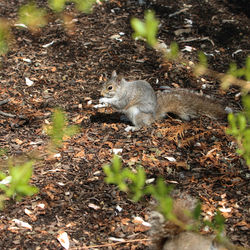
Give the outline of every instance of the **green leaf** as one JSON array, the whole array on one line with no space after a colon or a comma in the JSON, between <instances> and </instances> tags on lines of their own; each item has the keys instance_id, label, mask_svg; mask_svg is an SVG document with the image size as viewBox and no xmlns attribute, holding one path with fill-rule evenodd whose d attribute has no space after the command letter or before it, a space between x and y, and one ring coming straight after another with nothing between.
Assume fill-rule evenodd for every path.
<instances>
[{"instance_id":1,"label":"green leaf","mask_svg":"<svg viewBox=\"0 0 250 250\"><path fill-rule=\"evenodd\" d=\"M146 28L144 23L137 18L132 18L131 21L131 25L134 31L135 31L133 35L134 39L135 38L145 37L146 33Z\"/></svg>"},{"instance_id":2,"label":"green leaf","mask_svg":"<svg viewBox=\"0 0 250 250\"><path fill-rule=\"evenodd\" d=\"M176 42L172 42L170 45L170 57L174 59L175 58L178 56L179 50L178 44Z\"/></svg>"},{"instance_id":3,"label":"green leaf","mask_svg":"<svg viewBox=\"0 0 250 250\"><path fill-rule=\"evenodd\" d=\"M6 178L7 177L4 173L0 171L0 181Z\"/></svg>"},{"instance_id":4,"label":"green leaf","mask_svg":"<svg viewBox=\"0 0 250 250\"><path fill-rule=\"evenodd\" d=\"M159 22L155 17L155 15L153 11L149 10L150 11L146 11L145 16L146 33L146 37L147 41L150 46L155 47L153 46L157 43L156 34L157 36Z\"/></svg>"},{"instance_id":5,"label":"green leaf","mask_svg":"<svg viewBox=\"0 0 250 250\"><path fill-rule=\"evenodd\" d=\"M235 77L237 77L237 67L236 63L231 63L229 67L228 74L230 74Z\"/></svg>"},{"instance_id":6,"label":"green leaf","mask_svg":"<svg viewBox=\"0 0 250 250\"><path fill-rule=\"evenodd\" d=\"M38 191L38 190L35 186L30 186L29 183L32 173L33 169L32 166L34 163L33 161L29 161L19 166L10 166L10 168L9 173L10 171L11 180L8 189L6 190L6 194L9 198L10 197L16 194L18 199L23 198L21 197L29 195L28 196L32 195Z\"/></svg>"},{"instance_id":7,"label":"green leaf","mask_svg":"<svg viewBox=\"0 0 250 250\"><path fill-rule=\"evenodd\" d=\"M200 51L198 54L199 64L202 66L207 68L208 62L207 64L207 59L206 55L202 52Z\"/></svg>"},{"instance_id":8,"label":"green leaf","mask_svg":"<svg viewBox=\"0 0 250 250\"><path fill-rule=\"evenodd\" d=\"M61 109L55 109L52 115L52 126L50 127L47 126L46 130L47 134L51 137L51 140L54 146L57 147L61 147L62 145L64 136L71 136L78 132L79 130L77 126L67 126L67 121L66 117L64 113Z\"/></svg>"},{"instance_id":9,"label":"green leaf","mask_svg":"<svg viewBox=\"0 0 250 250\"><path fill-rule=\"evenodd\" d=\"M248 56L246 60L246 65L245 76L247 81L250 81L250 56Z\"/></svg>"},{"instance_id":10,"label":"green leaf","mask_svg":"<svg viewBox=\"0 0 250 250\"><path fill-rule=\"evenodd\" d=\"M96 1L97 0L74 0L74 1L76 4L76 8L80 11L81 11L85 13L90 13L93 5Z\"/></svg>"},{"instance_id":11,"label":"green leaf","mask_svg":"<svg viewBox=\"0 0 250 250\"><path fill-rule=\"evenodd\" d=\"M199 201L198 203L193 211L193 217L196 221L197 220L200 218L201 214L201 204Z\"/></svg>"},{"instance_id":12,"label":"green leaf","mask_svg":"<svg viewBox=\"0 0 250 250\"><path fill-rule=\"evenodd\" d=\"M49 6L53 11L58 12L62 12L65 6L65 4L67 0L49 0Z\"/></svg>"},{"instance_id":13,"label":"green leaf","mask_svg":"<svg viewBox=\"0 0 250 250\"><path fill-rule=\"evenodd\" d=\"M218 231L219 233L223 232L224 228L224 226L225 218L222 216L220 211L218 210L216 213L215 217L214 218L213 223L215 227Z\"/></svg>"},{"instance_id":14,"label":"green leaf","mask_svg":"<svg viewBox=\"0 0 250 250\"><path fill-rule=\"evenodd\" d=\"M157 39L156 37L158 30L158 26L159 22L155 17L155 16L154 12L149 10L145 12L144 19L145 19L144 22L136 18L132 18L131 20L131 24L133 31L134 29L133 37L136 38L142 39L146 39L146 41L152 48L157 43Z\"/></svg>"},{"instance_id":15,"label":"green leaf","mask_svg":"<svg viewBox=\"0 0 250 250\"><path fill-rule=\"evenodd\" d=\"M31 2L27 4L22 6L19 10L19 22L20 22L26 25L32 29L34 29L42 27L46 25L47 24L46 13L45 9L39 8L37 7L35 3Z\"/></svg>"},{"instance_id":16,"label":"green leaf","mask_svg":"<svg viewBox=\"0 0 250 250\"><path fill-rule=\"evenodd\" d=\"M146 175L144 169L141 167L140 166L137 170L136 181L136 185L140 188L144 187L146 179Z\"/></svg>"},{"instance_id":17,"label":"green leaf","mask_svg":"<svg viewBox=\"0 0 250 250\"><path fill-rule=\"evenodd\" d=\"M125 177L121 168L121 162L120 158L116 155L114 155L111 165L104 165L103 168L106 175L105 179L106 183L110 184L114 184L118 186L121 191L127 191L128 189L128 187L125 181L126 179L126 175Z\"/></svg>"},{"instance_id":18,"label":"green leaf","mask_svg":"<svg viewBox=\"0 0 250 250\"><path fill-rule=\"evenodd\" d=\"M2 20L0 20L0 56L4 55L8 52L9 48L10 33L10 29L8 24L6 20L6 22Z\"/></svg>"}]
</instances>

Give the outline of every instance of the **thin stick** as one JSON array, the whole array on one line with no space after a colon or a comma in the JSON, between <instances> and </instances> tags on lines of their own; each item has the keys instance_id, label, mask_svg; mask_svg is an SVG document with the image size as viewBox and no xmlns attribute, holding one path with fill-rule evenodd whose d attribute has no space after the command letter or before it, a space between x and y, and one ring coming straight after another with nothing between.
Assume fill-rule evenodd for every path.
<instances>
[{"instance_id":1,"label":"thin stick","mask_svg":"<svg viewBox=\"0 0 250 250\"><path fill-rule=\"evenodd\" d=\"M0 100L0 105L3 105L9 102L10 100L11 99L6 99L1 101Z\"/></svg>"},{"instance_id":2,"label":"thin stick","mask_svg":"<svg viewBox=\"0 0 250 250\"><path fill-rule=\"evenodd\" d=\"M14 118L18 116L12 114L1 111L0 110L0 115L2 115L7 117Z\"/></svg>"},{"instance_id":3,"label":"thin stick","mask_svg":"<svg viewBox=\"0 0 250 250\"><path fill-rule=\"evenodd\" d=\"M1 115L11 118L15 118L24 119L25 121L26 117L22 115L15 115L1 111L0 110L0 115Z\"/></svg>"}]
</instances>

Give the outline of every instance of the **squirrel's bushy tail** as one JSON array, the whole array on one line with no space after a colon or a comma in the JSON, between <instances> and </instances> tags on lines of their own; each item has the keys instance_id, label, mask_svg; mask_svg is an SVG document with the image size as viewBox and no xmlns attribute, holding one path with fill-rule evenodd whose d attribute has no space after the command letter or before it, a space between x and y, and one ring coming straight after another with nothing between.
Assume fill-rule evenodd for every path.
<instances>
[{"instance_id":1,"label":"squirrel's bushy tail","mask_svg":"<svg viewBox=\"0 0 250 250\"><path fill-rule=\"evenodd\" d=\"M198 94L188 90L184 89L173 89L169 88L168 90L164 91L157 91L157 104L156 119L160 119L164 117L168 113L172 113L178 115L181 119L185 120L189 120L196 117L204 115L214 119L225 119L228 113L223 107L223 106L214 100L206 96L202 96Z\"/></svg>"}]
</instances>

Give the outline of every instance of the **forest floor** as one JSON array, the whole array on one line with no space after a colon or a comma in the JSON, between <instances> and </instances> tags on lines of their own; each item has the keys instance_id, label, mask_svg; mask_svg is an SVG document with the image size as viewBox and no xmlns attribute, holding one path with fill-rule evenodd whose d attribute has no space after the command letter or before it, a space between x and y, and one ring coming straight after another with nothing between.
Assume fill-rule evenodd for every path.
<instances>
[{"instance_id":1,"label":"forest floor","mask_svg":"<svg viewBox=\"0 0 250 250\"><path fill-rule=\"evenodd\" d=\"M115 149L122 149L121 154L123 165L135 168L136 164L141 164L145 169L148 178L163 177L167 184L174 184L176 189L186 192L202 201L203 216L211 217L218 208L226 218L225 224L227 236L233 243L244 246L249 246L249 176L248 169L243 159L236 154L237 145L234 139L226 133L227 123L213 120L203 117L187 122L182 121L174 117L169 117L137 132L124 132L126 124L120 120L120 115L109 108L97 110L92 105L99 103L101 84L108 79L114 69L124 75L126 79L143 79L148 81L156 91L162 85L186 88L209 95L236 110L242 110L238 87L232 87L227 91L220 90L219 82L211 77L195 77L187 65L163 62L160 56L143 42L133 40L130 22L131 17L143 18L145 9L154 9L160 22L158 38L168 46L173 40L177 42L185 58L192 62L197 62L197 51L202 50L207 54L210 67L220 72L226 72L232 60L243 68L247 56L250 52L249 10L225 0L198 1L194 0L159 1L147 1L141 7L137 1L124 1L112 0L96 6L91 14L74 13L72 6L68 5L66 11L74 20L71 27L65 28L60 18L51 14L49 24L36 34L24 28L13 26L12 30L14 43L6 56L2 58L0 73L0 101L9 98L9 102L0 106L1 111L14 115L9 117L0 114L0 148L8 150L6 155L1 156L1 171L6 171L7 159L13 157L15 163L24 162L39 152L40 161L35 164L31 183L39 188L39 193L18 202L10 200L6 202L4 210L0 212L0 249L62 249L57 237L59 232L64 231L68 234L72 249L94 249L94 245L99 249L146 249L150 248L149 228L139 224L135 217L140 217L147 222L151 206L152 198L148 197L142 202L134 203L114 186L105 183L102 166L111 161ZM80 125L80 132L70 139L66 140L56 156L51 158L46 152L49 140L42 127L51 121L51 115L55 107L61 107L65 112L70 124ZM13 23L18 23L17 18L18 8L27 1L10 0L0 4L0 17L6 18ZM12 219L18 219L32 225L30 229L18 227ZM114 238L125 239L123 243L114 241ZM34 82L31 86L27 85L26 78ZM185 50L187 45L193 48L191 52ZM40 1L41 6L47 1ZM43 46L53 42L50 46Z\"/></svg>"}]
</instances>

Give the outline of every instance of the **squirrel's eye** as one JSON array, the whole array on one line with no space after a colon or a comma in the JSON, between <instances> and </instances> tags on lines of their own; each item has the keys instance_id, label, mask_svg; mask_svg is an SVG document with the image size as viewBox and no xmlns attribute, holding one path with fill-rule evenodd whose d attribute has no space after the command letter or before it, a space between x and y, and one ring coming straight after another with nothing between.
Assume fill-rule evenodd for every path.
<instances>
[{"instance_id":1,"label":"squirrel's eye","mask_svg":"<svg viewBox=\"0 0 250 250\"><path fill-rule=\"evenodd\" d=\"M112 86L110 86L109 85L108 90L112 90Z\"/></svg>"}]
</instances>

